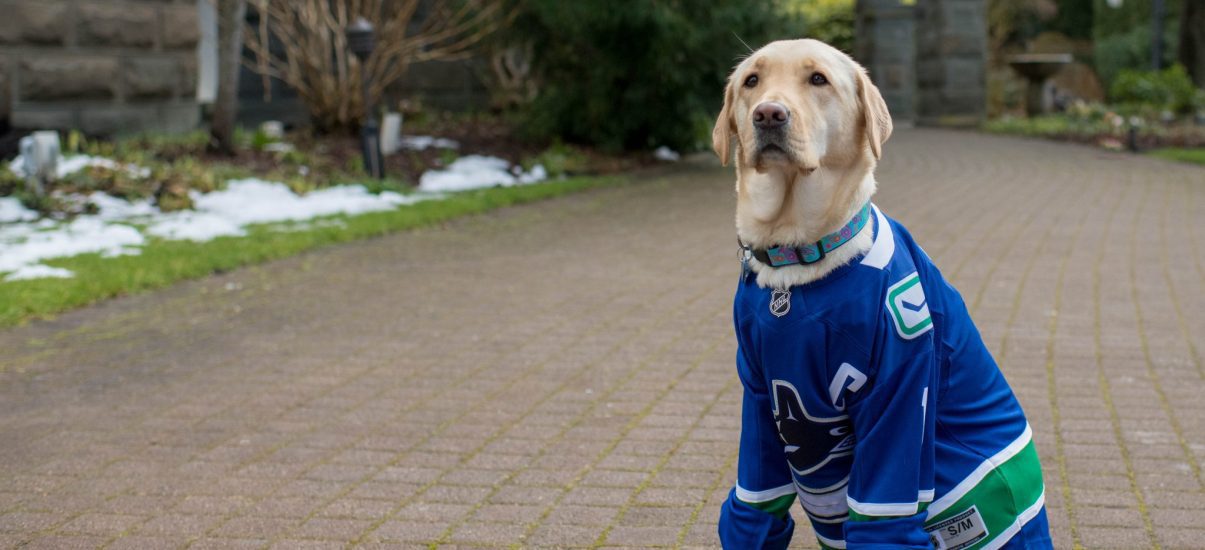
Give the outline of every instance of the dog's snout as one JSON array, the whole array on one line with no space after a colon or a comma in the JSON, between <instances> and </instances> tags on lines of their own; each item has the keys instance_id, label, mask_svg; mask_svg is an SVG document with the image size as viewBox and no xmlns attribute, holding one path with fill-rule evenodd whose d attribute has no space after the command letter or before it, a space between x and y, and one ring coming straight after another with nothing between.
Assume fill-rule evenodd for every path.
<instances>
[{"instance_id":1,"label":"dog's snout","mask_svg":"<svg viewBox=\"0 0 1205 550\"><path fill-rule=\"evenodd\" d=\"M777 102L770 101L762 103L756 107L753 113L753 121L755 126L760 129L766 129L777 128L785 125L788 121L790 117L790 113L785 106Z\"/></svg>"}]
</instances>

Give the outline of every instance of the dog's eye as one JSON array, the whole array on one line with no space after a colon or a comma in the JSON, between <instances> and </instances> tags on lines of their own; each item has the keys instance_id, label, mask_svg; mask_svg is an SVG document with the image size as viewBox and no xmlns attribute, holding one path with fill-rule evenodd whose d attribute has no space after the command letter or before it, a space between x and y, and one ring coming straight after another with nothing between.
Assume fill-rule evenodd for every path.
<instances>
[{"instance_id":1,"label":"dog's eye","mask_svg":"<svg viewBox=\"0 0 1205 550\"><path fill-rule=\"evenodd\" d=\"M810 83L815 86L822 86L828 84L827 78L822 74L817 72L812 74L810 78Z\"/></svg>"},{"instance_id":2,"label":"dog's eye","mask_svg":"<svg viewBox=\"0 0 1205 550\"><path fill-rule=\"evenodd\" d=\"M744 82L744 87L751 88L755 87L758 83L758 77L755 73L746 78Z\"/></svg>"}]
</instances>

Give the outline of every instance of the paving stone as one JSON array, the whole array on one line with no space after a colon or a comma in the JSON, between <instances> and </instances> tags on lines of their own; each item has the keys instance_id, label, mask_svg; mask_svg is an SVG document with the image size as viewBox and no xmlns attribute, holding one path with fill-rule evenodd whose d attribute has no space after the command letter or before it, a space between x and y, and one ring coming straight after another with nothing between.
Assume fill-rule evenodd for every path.
<instances>
[{"instance_id":1,"label":"paving stone","mask_svg":"<svg viewBox=\"0 0 1205 550\"><path fill-rule=\"evenodd\" d=\"M1157 530L1158 539L1162 547L1169 550L1200 550L1205 548L1205 531L1198 529L1163 528Z\"/></svg>"},{"instance_id":2,"label":"paving stone","mask_svg":"<svg viewBox=\"0 0 1205 550\"><path fill-rule=\"evenodd\" d=\"M153 550L178 546L181 541L176 539L164 537L128 536L117 539L105 548L120 550Z\"/></svg>"},{"instance_id":3,"label":"paving stone","mask_svg":"<svg viewBox=\"0 0 1205 550\"><path fill-rule=\"evenodd\" d=\"M543 487L503 486L488 498L490 502L501 504L545 504L553 502L563 491L557 488Z\"/></svg>"},{"instance_id":4,"label":"paving stone","mask_svg":"<svg viewBox=\"0 0 1205 550\"><path fill-rule=\"evenodd\" d=\"M64 514L48 512L46 513L18 511L0 514L0 532L35 532L47 529L67 519Z\"/></svg>"},{"instance_id":5,"label":"paving stone","mask_svg":"<svg viewBox=\"0 0 1205 550\"><path fill-rule=\"evenodd\" d=\"M176 507L173 511L184 514L194 514L225 515L237 512L248 506L254 501L250 498L239 496L187 496Z\"/></svg>"},{"instance_id":6,"label":"paving stone","mask_svg":"<svg viewBox=\"0 0 1205 550\"><path fill-rule=\"evenodd\" d=\"M322 502L316 499L307 497L268 497L245 509L244 514L262 517L291 518L301 518L309 516Z\"/></svg>"},{"instance_id":7,"label":"paving stone","mask_svg":"<svg viewBox=\"0 0 1205 550\"><path fill-rule=\"evenodd\" d=\"M565 501L570 503L601 506L612 505L618 506L627 502L634 492L633 489L621 488L587 487L583 486L572 490L565 496Z\"/></svg>"},{"instance_id":8,"label":"paving stone","mask_svg":"<svg viewBox=\"0 0 1205 550\"><path fill-rule=\"evenodd\" d=\"M595 506L570 503L559 505L552 509L545 520L545 524L550 524L602 526L610 525L619 512L619 506Z\"/></svg>"},{"instance_id":9,"label":"paving stone","mask_svg":"<svg viewBox=\"0 0 1205 550\"><path fill-rule=\"evenodd\" d=\"M671 546L676 543L680 527L664 526L649 527L617 526L608 532L605 543L609 545L640 546Z\"/></svg>"},{"instance_id":10,"label":"paving stone","mask_svg":"<svg viewBox=\"0 0 1205 550\"><path fill-rule=\"evenodd\" d=\"M293 549L304 550L341 550L347 547L346 542L336 541L306 540L298 539L285 539L274 542L270 548L273 550L289 550Z\"/></svg>"},{"instance_id":11,"label":"paving stone","mask_svg":"<svg viewBox=\"0 0 1205 550\"><path fill-rule=\"evenodd\" d=\"M581 485L587 486L628 488L640 485L648 478L648 474L644 472L616 470L610 470L599 469L591 471L584 476L581 481Z\"/></svg>"},{"instance_id":12,"label":"paving stone","mask_svg":"<svg viewBox=\"0 0 1205 550\"><path fill-rule=\"evenodd\" d=\"M261 549L268 545L268 540L257 539L235 538L202 538L188 545L189 549L199 548L205 550L236 549Z\"/></svg>"},{"instance_id":13,"label":"paving stone","mask_svg":"<svg viewBox=\"0 0 1205 550\"><path fill-rule=\"evenodd\" d=\"M222 537L239 538L277 537L290 532L299 524L298 520L289 518L239 517L235 517L214 531L214 535Z\"/></svg>"},{"instance_id":14,"label":"paving stone","mask_svg":"<svg viewBox=\"0 0 1205 550\"><path fill-rule=\"evenodd\" d=\"M389 500L366 499L346 497L335 501L318 513L322 516L329 517L363 519L377 519L385 517L396 507L396 502Z\"/></svg>"},{"instance_id":15,"label":"paving stone","mask_svg":"<svg viewBox=\"0 0 1205 550\"><path fill-rule=\"evenodd\" d=\"M307 521L291 533L294 536L299 536L304 538L323 539L342 541L355 540L371 526L374 522L366 520L315 518Z\"/></svg>"},{"instance_id":16,"label":"paving stone","mask_svg":"<svg viewBox=\"0 0 1205 550\"><path fill-rule=\"evenodd\" d=\"M404 506L394 515L398 518L402 519L431 521L435 522L442 521L449 521L462 517L473 508L467 504L454 504L416 502Z\"/></svg>"},{"instance_id":17,"label":"paving stone","mask_svg":"<svg viewBox=\"0 0 1205 550\"><path fill-rule=\"evenodd\" d=\"M1205 529L1205 510L1200 509L1190 510L1155 509L1150 511L1150 515L1153 523L1159 527L1190 527L1194 528Z\"/></svg>"},{"instance_id":18,"label":"paving stone","mask_svg":"<svg viewBox=\"0 0 1205 550\"><path fill-rule=\"evenodd\" d=\"M74 534L113 535L124 532L133 526L143 522L147 518L140 516L94 513L90 513L78 517L59 527L59 532Z\"/></svg>"},{"instance_id":19,"label":"paving stone","mask_svg":"<svg viewBox=\"0 0 1205 550\"><path fill-rule=\"evenodd\" d=\"M373 538L389 541L432 542L436 540L443 534L447 527L446 523L426 521L392 520L381 525L377 530L372 533Z\"/></svg>"},{"instance_id":20,"label":"paving stone","mask_svg":"<svg viewBox=\"0 0 1205 550\"><path fill-rule=\"evenodd\" d=\"M537 505L502 504L487 504L478 509L474 515L472 521L501 522L520 523L524 524L534 522L540 518L546 507Z\"/></svg>"},{"instance_id":21,"label":"paving stone","mask_svg":"<svg viewBox=\"0 0 1205 550\"><path fill-rule=\"evenodd\" d=\"M138 526L137 531L140 535L172 535L182 537L192 537L204 534L225 520L217 516L168 514L157 516Z\"/></svg>"},{"instance_id":22,"label":"paving stone","mask_svg":"<svg viewBox=\"0 0 1205 550\"><path fill-rule=\"evenodd\" d=\"M24 549L53 550L76 550L93 549L101 547L106 541L108 537L100 537L89 535L54 535L35 538L20 548Z\"/></svg>"},{"instance_id":23,"label":"paving stone","mask_svg":"<svg viewBox=\"0 0 1205 550\"><path fill-rule=\"evenodd\" d=\"M537 529L531 536L527 538L526 542L536 547L575 547L590 546L605 529L601 526L557 525L544 525Z\"/></svg>"},{"instance_id":24,"label":"paving stone","mask_svg":"<svg viewBox=\"0 0 1205 550\"><path fill-rule=\"evenodd\" d=\"M1098 527L1082 527L1079 531L1082 543L1087 548L1124 548L1128 549L1149 547L1151 541L1143 530L1128 528Z\"/></svg>"},{"instance_id":25,"label":"paving stone","mask_svg":"<svg viewBox=\"0 0 1205 550\"><path fill-rule=\"evenodd\" d=\"M520 542L527 528L523 524L505 523L466 522L454 528L449 539L452 543L467 544L490 544L500 540Z\"/></svg>"},{"instance_id":26,"label":"paving stone","mask_svg":"<svg viewBox=\"0 0 1205 550\"><path fill-rule=\"evenodd\" d=\"M479 502L488 496L493 490L488 487L475 487L444 485L436 485L431 487L423 494L423 498L428 501L433 502L461 503L466 502Z\"/></svg>"},{"instance_id":27,"label":"paving stone","mask_svg":"<svg viewBox=\"0 0 1205 550\"><path fill-rule=\"evenodd\" d=\"M1139 529L1144 529L1142 516L1138 509L1115 508L1096 506L1081 506L1076 509L1077 517L1082 525L1101 527L1125 527Z\"/></svg>"}]
</instances>

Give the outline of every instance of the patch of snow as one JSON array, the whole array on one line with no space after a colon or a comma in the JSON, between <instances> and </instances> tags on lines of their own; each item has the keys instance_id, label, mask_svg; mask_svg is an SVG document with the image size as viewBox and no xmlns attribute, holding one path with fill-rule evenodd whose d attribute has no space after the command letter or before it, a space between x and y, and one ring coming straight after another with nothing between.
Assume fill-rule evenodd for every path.
<instances>
[{"instance_id":1,"label":"patch of snow","mask_svg":"<svg viewBox=\"0 0 1205 550\"><path fill-rule=\"evenodd\" d=\"M230 180L226 189L206 194L191 192L195 210L162 213L147 199L131 202L101 193L63 195L63 199L95 204L99 214L81 216L66 224L49 219L39 220L13 198L0 198L0 219L22 222L0 225L0 277L7 281L43 277L71 277L71 271L42 264L43 260L96 252L107 257L140 253L146 239L143 232L127 223L133 221L147 224L145 235L177 240L205 241L224 236L243 236L248 224L281 223L275 230L299 230L344 224L341 220L311 220L317 217L339 214L354 215L368 212L393 210L401 206L445 197L439 193L402 194L390 191L374 195L360 185L335 186L298 196L282 183L254 179Z\"/></svg>"},{"instance_id":2,"label":"patch of snow","mask_svg":"<svg viewBox=\"0 0 1205 550\"><path fill-rule=\"evenodd\" d=\"M197 242L206 242L219 237L230 236L243 236L245 232L240 224L220 215L194 212L190 211L179 211L165 214L146 228L149 235L171 240L189 240Z\"/></svg>"},{"instance_id":3,"label":"patch of snow","mask_svg":"<svg viewBox=\"0 0 1205 550\"><path fill-rule=\"evenodd\" d=\"M226 189L206 194L191 193L195 211L182 211L160 215L148 228L148 234L165 238L205 241L222 236L238 236L246 234L242 226L251 224L309 220L316 217L340 214L352 215L376 211L394 210L399 205L410 204L433 197L412 197L394 193L372 194L360 185L338 186L317 190L302 196L295 195L285 184L251 178L230 181Z\"/></svg>"},{"instance_id":4,"label":"patch of snow","mask_svg":"<svg viewBox=\"0 0 1205 550\"><path fill-rule=\"evenodd\" d=\"M378 198L391 204L399 206L410 205L429 200L437 200L446 198L446 195L439 193L422 193L406 195L391 191L384 191L379 194Z\"/></svg>"},{"instance_id":5,"label":"patch of snow","mask_svg":"<svg viewBox=\"0 0 1205 550\"><path fill-rule=\"evenodd\" d=\"M296 195L285 184L253 179L231 180L226 189L206 194L193 194L195 211L220 215L242 224L263 223L291 220L296 221L334 214L354 214L392 209L393 204L369 193L362 185L337 186L316 190L303 196Z\"/></svg>"},{"instance_id":6,"label":"patch of snow","mask_svg":"<svg viewBox=\"0 0 1205 550\"><path fill-rule=\"evenodd\" d=\"M524 184L534 183L548 179L548 174L543 165L535 165L532 170L526 173L520 173L517 177L519 183Z\"/></svg>"},{"instance_id":7,"label":"patch of snow","mask_svg":"<svg viewBox=\"0 0 1205 550\"><path fill-rule=\"evenodd\" d=\"M420 177L419 189L429 192L450 192L499 186L508 186L533 183L547 179L547 173L542 165L535 166L530 172L524 173L517 166L514 174L510 170L510 165L506 160L495 157L478 155L468 155L457 159L444 170L429 170Z\"/></svg>"},{"instance_id":8,"label":"patch of snow","mask_svg":"<svg viewBox=\"0 0 1205 550\"><path fill-rule=\"evenodd\" d=\"M121 164L108 158L85 155L62 156L56 167L56 177L62 178L93 166L115 170L123 168ZM16 176L26 177L24 157L19 155L10 163L9 168ZM124 168L131 176L144 178L150 176L150 169L133 164L126 164Z\"/></svg>"},{"instance_id":9,"label":"patch of snow","mask_svg":"<svg viewBox=\"0 0 1205 550\"><path fill-rule=\"evenodd\" d=\"M654 150L653 155L657 160L672 162L676 162L680 160L681 156L678 152L674 151L666 146L660 146Z\"/></svg>"},{"instance_id":10,"label":"patch of snow","mask_svg":"<svg viewBox=\"0 0 1205 550\"><path fill-rule=\"evenodd\" d=\"M104 220L125 220L133 218L146 217L159 214L159 210L154 205L150 198L132 202L98 192L88 196L87 201L97 207L99 217Z\"/></svg>"},{"instance_id":11,"label":"patch of snow","mask_svg":"<svg viewBox=\"0 0 1205 550\"><path fill-rule=\"evenodd\" d=\"M145 241L141 233L135 228L125 225L107 223L96 216L83 216L70 223L51 229L29 232L7 232L0 235L0 272L15 272L27 279L34 273L50 271L37 269L41 261L51 258L66 257L87 253L99 253L107 257L140 253L137 246L141 246ZM14 273L10 273L4 280L13 280Z\"/></svg>"},{"instance_id":12,"label":"patch of snow","mask_svg":"<svg viewBox=\"0 0 1205 550\"><path fill-rule=\"evenodd\" d=\"M54 267L41 264L34 264L21 267L6 276L4 280L9 281L25 280L41 278L70 278L74 276L73 272L67 269Z\"/></svg>"},{"instance_id":13,"label":"patch of snow","mask_svg":"<svg viewBox=\"0 0 1205 550\"><path fill-rule=\"evenodd\" d=\"M411 136L403 136L400 141L400 145L402 149L417 150L424 150L428 148L459 149L460 144L457 141L445 138L441 138L430 136L415 135Z\"/></svg>"},{"instance_id":14,"label":"patch of snow","mask_svg":"<svg viewBox=\"0 0 1205 550\"><path fill-rule=\"evenodd\" d=\"M40 215L36 212L27 208L15 197L0 197L0 223L24 222L38 219Z\"/></svg>"}]
</instances>

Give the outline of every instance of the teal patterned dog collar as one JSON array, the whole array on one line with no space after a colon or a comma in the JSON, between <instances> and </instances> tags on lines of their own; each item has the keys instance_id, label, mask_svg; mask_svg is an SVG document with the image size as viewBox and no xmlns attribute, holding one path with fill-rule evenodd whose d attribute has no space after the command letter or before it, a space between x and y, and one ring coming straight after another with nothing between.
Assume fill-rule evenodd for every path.
<instances>
[{"instance_id":1,"label":"teal patterned dog collar","mask_svg":"<svg viewBox=\"0 0 1205 550\"><path fill-rule=\"evenodd\" d=\"M822 237L818 242L798 246L778 245L765 249L747 249L752 256L762 263L775 268L792 265L807 265L819 262L830 252L846 243L859 233L866 225L870 217L871 209L871 204L869 200L840 230Z\"/></svg>"}]
</instances>

